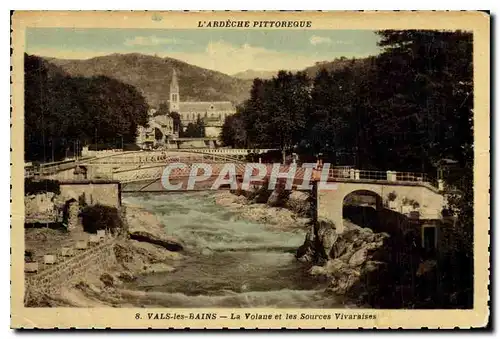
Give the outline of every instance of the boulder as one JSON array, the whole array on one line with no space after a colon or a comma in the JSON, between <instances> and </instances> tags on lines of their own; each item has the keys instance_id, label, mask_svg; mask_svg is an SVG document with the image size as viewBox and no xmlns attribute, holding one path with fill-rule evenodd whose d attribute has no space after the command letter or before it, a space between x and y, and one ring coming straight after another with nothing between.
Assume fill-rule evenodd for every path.
<instances>
[{"instance_id":1,"label":"boulder","mask_svg":"<svg viewBox=\"0 0 500 339\"><path fill-rule=\"evenodd\" d=\"M346 247L344 254L338 258L340 260L344 262L348 263L353 254L357 251L355 249L353 243L349 243Z\"/></svg>"},{"instance_id":2,"label":"boulder","mask_svg":"<svg viewBox=\"0 0 500 339\"><path fill-rule=\"evenodd\" d=\"M147 258L148 262L162 262L172 260L177 260L182 258L182 254L178 252L166 251L164 247L146 242L141 242L133 240L129 240L129 244L134 253L130 253L132 257L137 257L136 253L143 257Z\"/></svg>"},{"instance_id":3,"label":"boulder","mask_svg":"<svg viewBox=\"0 0 500 339\"><path fill-rule=\"evenodd\" d=\"M299 191L293 191L289 196L286 202L285 207L298 214L302 216L309 216L311 209L311 204L309 194Z\"/></svg>"},{"instance_id":4,"label":"boulder","mask_svg":"<svg viewBox=\"0 0 500 339\"><path fill-rule=\"evenodd\" d=\"M169 273L174 271L176 269L175 268L169 265L162 263L154 263L145 268L144 273L150 274L151 273Z\"/></svg>"},{"instance_id":5,"label":"boulder","mask_svg":"<svg viewBox=\"0 0 500 339\"><path fill-rule=\"evenodd\" d=\"M280 202L280 195L278 191L276 190L274 190L269 197L267 201L267 205L272 207L279 206Z\"/></svg>"},{"instance_id":6,"label":"boulder","mask_svg":"<svg viewBox=\"0 0 500 339\"><path fill-rule=\"evenodd\" d=\"M359 266L364 263L367 259L368 251L366 247L364 247L355 252L349 260L349 266L351 267L355 267Z\"/></svg>"},{"instance_id":7,"label":"boulder","mask_svg":"<svg viewBox=\"0 0 500 339\"><path fill-rule=\"evenodd\" d=\"M183 246L175 240L167 237L154 235L154 234L144 231L132 231L134 232L129 231L130 239L136 240L141 242L145 242L163 247L170 251L179 251L183 250Z\"/></svg>"},{"instance_id":8,"label":"boulder","mask_svg":"<svg viewBox=\"0 0 500 339\"><path fill-rule=\"evenodd\" d=\"M339 238L332 247L330 252L329 255L330 258L338 258L342 256L346 251L348 249L348 245L347 241L344 238L340 237Z\"/></svg>"},{"instance_id":9,"label":"boulder","mask_svg":"<svg viewBox=\"0 0 500 339\"><path fill-rule=\"evenodd\" d=\"M312 266L309 270L309 274L314 276L321 275L326 275L327 273L324 267L320 266Z\"/></svg>"},{"instance_id":10,"label":"boulder","mask_svg":"<svg viewBox=\"0 0 500 339\"><path fill-rule=\"evenodd\" d=\"M306 238L303 244L297 249L296 256L297 260L301 262L313 262L315 257L314 240L314 233L312 228L312 226L306 234Z\"/></svg>"},{"instance_id":11,"label":"boulder","mask_svg":"<svg viewBox=\"0 0 500 339\"><path fill-rule=\"evenodd\" d=\"M340 260L338 259L334 259L332 260L328 260L325 265L324 268L325 270L329 275L336 276L346 264Z\"/></svg>"},{"instance_id":12,"label":"boulder","mask_svg":"<svg viewBox=\"0 0 500 339\"><path fill-rule=\"evenodd\" d=\"M336 279L332 279L331 286L332 291L338 294L346 294L349 289L359 280L360 272L356 270L349 268L344 268L337 272L335 276Z\"/></svg>"},{"instance_id":13,"label":"boulder","mask_svg":"<svg viewBox=\"0 0 500 339\"><path fill-rule=\"evenodd\" d=\"M117 277L121 280L125 282L130 282L135 280L136 278L136 277L132 272L128 271L123 271L119 273Z\"/></svg>"},{"instance_id":14,"label":"boulder","mask_svg":"<svg viewBox=\"0 0 500 339\"><path fill-rule=\"evenodd\" d=\"M331 251L333 246L336 242L339 236L336 232L335 227L332 223L324 221L318 221L316 226L318 238L323 250L322 256L326 258Z\"/></svg>"},{"instance_id":15,"label":"boulder","mask_svg":"<svg viewBox=\"0 0 500 339\"><path fill-rule=\"evenodd\" d=\"M143 209L132 206L127 206L126 213L126 220L130 237L135 240L148 242L154 244L164 247L172 251L177 251L182 250L182 246L178 240L166 234L166 227L158 220L157 216Z\"/></svg>"}]
</instances>

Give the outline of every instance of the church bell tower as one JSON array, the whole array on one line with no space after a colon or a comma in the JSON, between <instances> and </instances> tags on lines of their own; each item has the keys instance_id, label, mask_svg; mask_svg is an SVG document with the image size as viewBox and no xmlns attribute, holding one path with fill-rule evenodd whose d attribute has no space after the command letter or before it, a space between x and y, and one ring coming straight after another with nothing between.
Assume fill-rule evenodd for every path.
<instances>
[{"instance_id":1,"label":"church bell tower","mask_svg":"<svg viewBox=\"0 0 500 339\"><path fill-rule=\"evenodd\" d=\"M178 112L179 114L179 104L180 100L179 89L178 81L176 71L174 68L171 82L170 87L170 95L169 108L170 112Z\"/></svg>"}]
</instances>

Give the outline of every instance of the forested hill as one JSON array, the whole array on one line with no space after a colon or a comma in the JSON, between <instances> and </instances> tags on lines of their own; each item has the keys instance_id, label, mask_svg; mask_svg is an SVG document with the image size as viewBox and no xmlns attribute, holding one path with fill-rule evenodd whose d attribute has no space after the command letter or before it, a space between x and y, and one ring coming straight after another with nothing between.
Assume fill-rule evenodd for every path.
<instances>
[{"instance_id":1,"label":"forested hill","mask_svg":"<svg viewBox=\"0 0 500 339\"><path fill-rule=\"evenodd\" d=\"M156 106L168 100L170 83L174 67L178 74L181 98L182 101L223 101L228 100L236 103L240 103L248 98L252 80L238 79L219 72L202 68L171 58L163 58L134 53L135 54L115 54L83 60L69 60L45 58L51 63L57 66L70 75L88 77L103 75L136 87L145 97L149 105Z\"/></svg>"},{"instance_id":2,"label":"forested hill","mask_svg":"<svg viewBox=\"0 0 500 339\"><path fill-rule=\"evenodd\" d=\"M306 68L303 71L307 74L309 78L314 79L319 71L323 69L329 72L336 72L341 70L345 68L351 68L353 67L361 70L369 67L371 62L375 59L371 57L356 59L350 59L343 57L330 61L318 62L314 65Z\"/></svg>"},{"instance_id":3,"label":"forested hill","mask_svg":"<svg viewBox=\"0 0 500 339\"><path fill-rule=\"evenodd\" d=\"M130 54L114 54L82 60L59 59L53 58L43 58L50 63L48 67L54 69L55 66L69 75L88 77L104 75L135 87L144 95L148 104L154 107L158 107L160 103L168 100L170 83L173 68L177 70L182 101L231 101L238 104L249 98L250 89L254 77L270 78L279 72L261 72L249 70L245 71L245 76L231 76L212 70L202 68L171 58L163 58L135 53ZM370 58L356 59L341 58L331 61L320 62L303 70L310 78L314 78L319 70L324 69L334 71L354 65L361 67L368 65Z\"/></svg>"}]
</instances>

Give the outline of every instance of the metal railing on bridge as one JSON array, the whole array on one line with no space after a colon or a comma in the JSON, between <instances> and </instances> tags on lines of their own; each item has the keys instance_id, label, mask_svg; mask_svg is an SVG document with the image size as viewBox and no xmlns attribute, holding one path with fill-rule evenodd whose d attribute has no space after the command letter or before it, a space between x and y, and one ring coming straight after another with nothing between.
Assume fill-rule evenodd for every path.
<instances>
[{"instance_id":1,"label":"metal railing on bridge","mask_svg":"<svg viewBox=\"0 0 500 339\"><path fill-rule=\"evenodd\" d=\"M340 180L344 179L357 180L366 180L407 183L426 183L432 186L437 186L437 181L433 178L423 173L411 172L384 171L366 170L360 170L352 168L339 169L335 168L329 170L329 179Z\"/></svg>"},{"instance_id":2,"label":"metal railing on bridge","mask_svg":"<svg viewBox=\"0 0 500 339\"><path fill-rule=\"evenodd\" d=\"M25 178L29 178L38 175L49 175L75 167L78 163L88 161L94 157L82 157L77 159L73 158L60 161L45 163L25 163L24 168L24 172Z\"/></svg>"},{"instance_id":3,"label":"metal railing on bridge","mask_svg":"<svg viewBox=\"0 0 500 339\"><path fill-rule=\"evenodd\" d=\"M408 172L385 171L359 170L348 167L337 167L329 170L327 179L331 181L370 181L379 184L416 184L436 189L437 185L436 181L432 178L422 173ZM114 172L115 179L125 182L140 180L159 179L163 174L163 168L158 166L151 166L133 170L127 170ZM190 170L189 166L181 169L177 168L169 174L173 177L186 177L190 175ZM217 176L225 164L221 163L216 163L212 169L212 176ZM305 173L305 169L298 167L295 173L295 179L300 180L304 178ZM245 164L236 164L236 174L242 176L245 172ZM290 165L282 165L279 172L282 173L289 171ZM268 176L270 175L273 164L266 164ZM254 167L252 175L256 175L258 171Z\"/></svg>"},{"instance_id":4,"label":"metal railing on bridge","mask_svg":"<svg viewBox=\"0 0 500 339\"><path fill-rule=\"evenodd\" d=\"M56 173L59 171L69 169L75 166L76 160L74 159L69 159L61 161L48 163L36 164L31 163L25 164L25 177L28 178L33 177L36 175L47 175Z\"/></svg>"},{"instance_id":5,"label":"metal railing on bridge","mask_svg":"<svg viewBox=\"0 0 500 339\"><path fill-rule=\"evenodd\" d=\"M142 154L140 153L121 158L117 157L112 157L101 159L94 159L92 163L99 164L113 164L134 165L157 164L179 162L188 162L186 163L198 162L202 163L204 162L213 163L230 162L241 163L241 160L230 156L215 154L209 154L198 152L188 152L194 154L190 155L182 155L171 156L167 154L156 154L152 152L149 154Z\"/></svg>"}]
</instances>

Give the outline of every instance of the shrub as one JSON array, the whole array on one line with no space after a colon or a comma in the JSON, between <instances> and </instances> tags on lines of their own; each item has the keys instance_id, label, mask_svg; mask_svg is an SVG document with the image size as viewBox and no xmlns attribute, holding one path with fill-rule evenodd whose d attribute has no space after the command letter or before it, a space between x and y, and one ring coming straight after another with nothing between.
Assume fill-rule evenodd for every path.
<instances>
[{"instance_id":1,"label":"shrub","mask_svg":"<svg viewBox=\"0 0 500 339\"><path fill-rule=\"evenodd\" d=\"M394 201L397 197L397 194L394 192L390 192L387 197L388 197L389 202L390 201Z\"/></svg>"},{"instance_id":2,"label":"shrub","mask_svg":"<svg viewBox=\"0 0 500 339\"><path fill-rule=\"evenodd\" d=\"M123 228L123 222L120 216L118 209L114 207L105 206L98 204L97 205L89 206L84 207L80 214L82 221L83 227L85 232L90 233L97 233L98 230L108 230L115 234L119 233Z\"/></svg>"}]
</instances>

